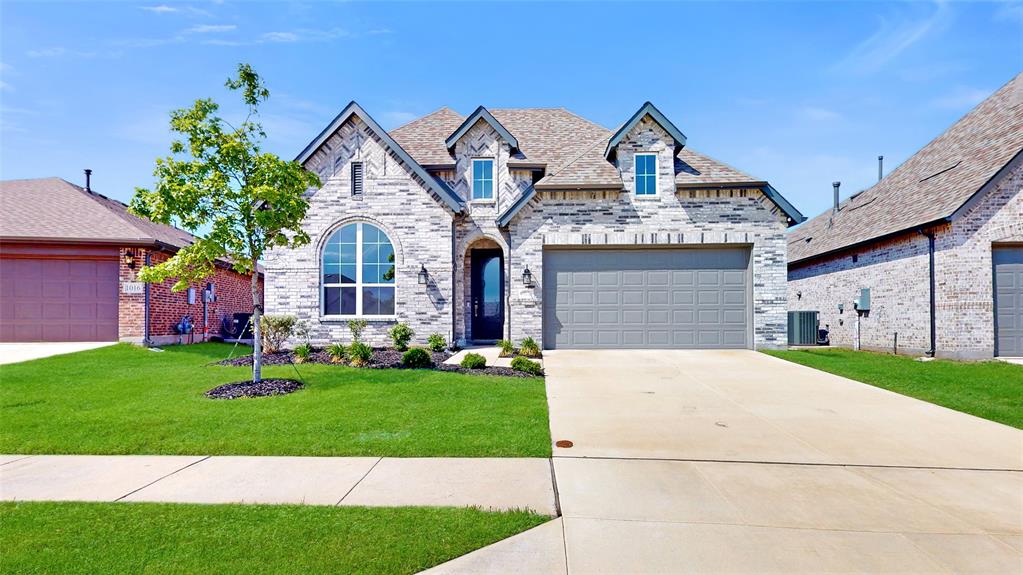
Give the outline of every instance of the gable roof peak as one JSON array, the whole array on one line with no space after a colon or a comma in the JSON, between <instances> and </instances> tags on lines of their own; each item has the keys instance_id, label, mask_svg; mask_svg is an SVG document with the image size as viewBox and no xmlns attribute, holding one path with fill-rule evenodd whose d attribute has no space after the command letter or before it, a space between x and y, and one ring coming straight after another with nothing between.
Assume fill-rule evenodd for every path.
<instances>
[{"instance_id":1,"label":"gable roof peak","mask_svg":"<svg viewBox=\"0 0 1023 575\"><path fill-rule=\"evenodd\" d=\"M605 152L605 158L610 161L615 159L618 145L625 136L644 118L648 115L675 140L675 155L686 145L686 137L651 101L646 101L609 139Z\"/></svg>"},{"instance_id":2,"label":"gable roof peak","mask_svg":"<svg viewBox=\"0 0 1023 575\"><path fill-rule=\"evenodd\" d=\"M364 122L378 139L383 143L384 147L395 154L417 176L422 180L426 187L440 198L449 209L456 213L461 213L463 207L461 199L446 183L430 174L381 127L356 101L352 100L331 122L319 135L311 141L295 159L300 164L304 165L342 125L354 115Z\"/></svg>"},{"instance_id":3,"label":"gable roof peak","mask_svg":"<svg viewBox=\"0 0 1023 575\"><path fill-rule=\"evenodd\" d=\"M485 121L511 146L513 154L519 152L519 144L517 138L494 117L484 106L480 105L473 113L469 115L453 133L446 138L445 144L449 152L452 151L457 141L480 120Z\"/></svg>"}]
</instances>

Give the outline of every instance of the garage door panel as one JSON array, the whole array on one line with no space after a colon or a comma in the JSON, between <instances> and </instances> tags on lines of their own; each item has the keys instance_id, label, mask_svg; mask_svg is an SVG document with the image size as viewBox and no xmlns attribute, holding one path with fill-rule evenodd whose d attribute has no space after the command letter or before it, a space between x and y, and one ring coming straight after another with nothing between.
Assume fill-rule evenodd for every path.
<instances>
[{"instance_id":1,"label":"garage door panel","mask_svg":"<svg viewBox=\"0 0 1023 575\"><path fill-rule=\"evenodd\" d=\"M110 341L118 338L118 263L116 259L104 260L77 260L42 258L0 259L0 276L3 288L0 292L0 341Z\"/></svg>"},{"instance_id":2,"label":"garage door panel","mask_svg":"<svg viewBox=\"0 0 1023 575\"><path fill-rule=\"evenodd\" d=\"M735 347L749 347L748 250L744 249L670 249L571 250L549 250L544 253L544 293L560 293L564 287L564 278L571 278L573 292L588 291L593 298L546 298L544 308L545 346L553 348L656 347ZM566 314L568 308L587 310L594 313Z\"/></svg>"},{"instance_id":3,"label":"garage door panel","mask_svg":"<svg viewBox=\"0 0 1023 575\"><path fill-rule=\"evenodd\" d=\"M994 290L996 351L999 356L1010 357L1023 357L1023 247L995 247L992 252L994 271Z\"/></svg>"}]
</instances>

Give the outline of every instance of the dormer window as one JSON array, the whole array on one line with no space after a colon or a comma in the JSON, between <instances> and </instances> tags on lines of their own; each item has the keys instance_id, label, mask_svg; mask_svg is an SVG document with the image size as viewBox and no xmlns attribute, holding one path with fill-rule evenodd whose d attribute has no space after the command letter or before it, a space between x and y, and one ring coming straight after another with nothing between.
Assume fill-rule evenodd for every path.
<instances>
[{"instance_id":1,"label":"dormer window","mask_svg":"<svg viewBox=\"0 0 1023 575\"><path fill-rule=\"evenodd\" d=\"M657 163L657 155L651 153L635 154L635 173L636 195L641 196L656 195Z\"/></svg>"},{"instance_id":2,"label":"dormer window","mask_svg":"<svg viewBox=\"0 0 1023 575\"><path fill-rule=\"evenodd\" d=\"M472 159L472 200L488 200L493 199L493 159Z\"/></svg>"}]
</instances>

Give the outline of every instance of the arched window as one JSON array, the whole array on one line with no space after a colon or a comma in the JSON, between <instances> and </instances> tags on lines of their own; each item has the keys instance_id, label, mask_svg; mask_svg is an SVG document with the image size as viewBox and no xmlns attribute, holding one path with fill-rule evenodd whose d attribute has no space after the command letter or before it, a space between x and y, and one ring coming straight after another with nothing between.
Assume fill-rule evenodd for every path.
<instances>
[{"instance_id":1,"label":"arched window","mask_svg":"<svg viewBox=\"0 0 1023 575\"><path fill-rule=\"evenodd\" d=\"M343 226L328 239L322 255L322 311L324 316L367 317L393 316L395 312L395 254L391 242L385 233L371 223L358 222Z\"/></svg>"}]
</instances>

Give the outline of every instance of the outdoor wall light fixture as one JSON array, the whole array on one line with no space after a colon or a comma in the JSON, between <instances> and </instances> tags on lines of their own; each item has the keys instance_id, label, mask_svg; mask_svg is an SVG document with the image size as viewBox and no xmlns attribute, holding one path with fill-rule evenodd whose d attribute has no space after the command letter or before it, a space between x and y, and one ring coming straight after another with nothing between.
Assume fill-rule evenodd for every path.
<instances>
[{"instance_id":1,"label":"outdoor wall light fixture","mask_svg":"<svg viewBox=\"0 0 1023 575\"><path fill-rule=\"evenodd\" d=\"M425 265L421 264L421 268L418 274L418 283L421 285L426 285L428 282L428 272Z\"/></svg>"},{"instance_id":2,"label":"outdoor wall light fixture","mask_svg":"<svg viewBox=\"0 0 1023 575\"><path fill-rule=\"evenodd\" d=\"M522 281L525 287L530 288L534 287L533 279L531 271L526 267L522 274Z\"/></svg>"},{"instance_id":3,"label":"outdoor wall light fixture","mask_svg":"<svg viewBox=\"0 0 1023 575\"><path fill-rule=\"evenodd\" d=\"M124 260L129 269L135 269L136 265L135 256L134 251L130 250L125 252Z\"/></svg>"}]
</instances>

